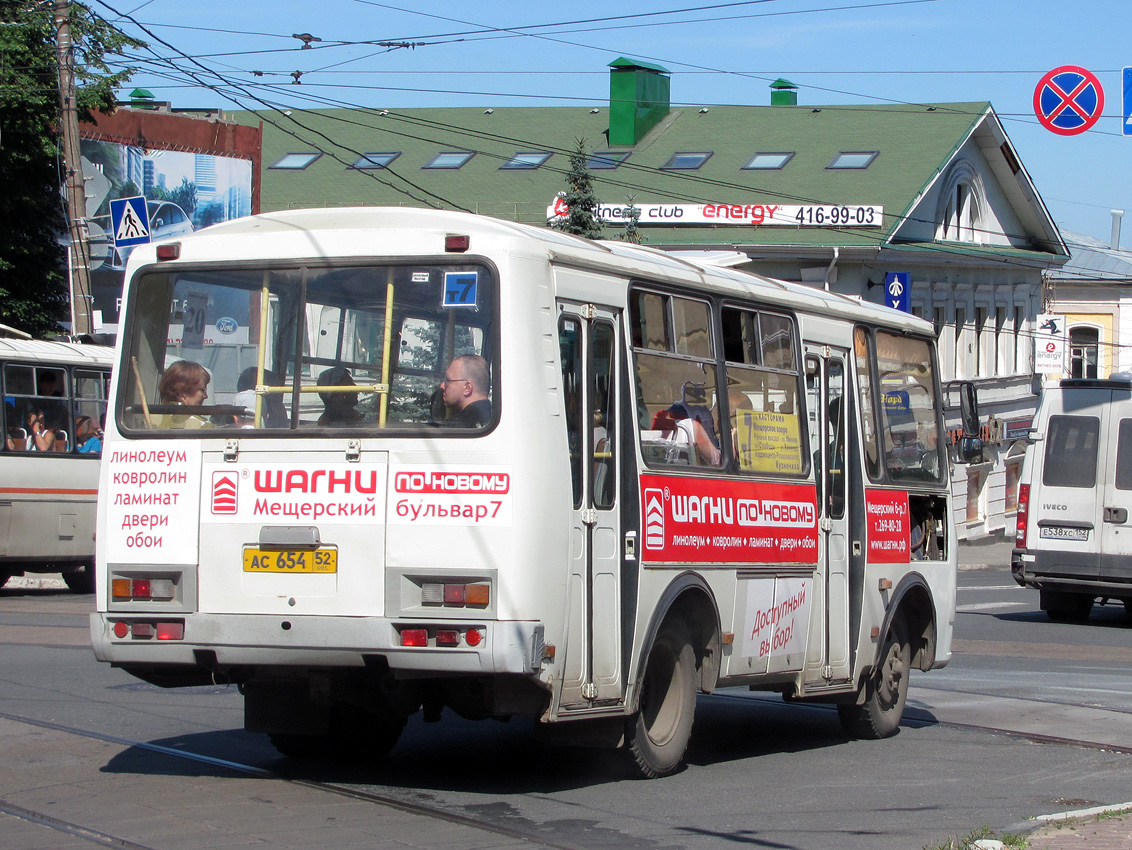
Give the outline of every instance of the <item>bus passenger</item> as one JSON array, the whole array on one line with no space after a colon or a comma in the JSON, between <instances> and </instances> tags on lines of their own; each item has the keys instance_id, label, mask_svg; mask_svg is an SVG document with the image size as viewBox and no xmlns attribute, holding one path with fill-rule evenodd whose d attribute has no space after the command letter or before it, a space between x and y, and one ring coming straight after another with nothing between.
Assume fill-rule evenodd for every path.
<instances>
[{"instance_id":1,"label":"bus passenger","mask_svg":"<svg viewBox=\"0 0 1132 850\"><path fill-rule=\"evenodd\" d=\"M76 442L78 453L85 453L100 454L102 446L101 432L96 421L88 416L80 416L76 421Z\"/></svg>"},{"instance_id":2,"label":"bus passenger","mask_svg":"<svg viewBox=\"0 0 1132 850\"><path fill-rule=\"evenodd\" d=\"M236 423L249 427L254 416L257 372L257 367L252 366L243 370L237 380L237 393L233 403L244 405L249 412L243 419L248 421ZM289 417L281 393L268 393L263 396L262 407L264 426L271 428L286 427L289 423ZM274 370L264 369L263 379L266 386L283 386Z\"/></svg>"},{"instance_id":3,"label":"bus passenger","mask_svg":"<svg viewBox=\"0 0 1132 850\"><path fill-rule=\"evenodd\" d=\"M446 370L444 379L440 383L443 400L450 414L445 424L461 427L481 427L490 421L492 413L490 400L488 396L489 374L487 361L481 355L461 355L453 359Z\"/></svg>"},{"instance_id":4,"label":"bus passenger","mask_svg":"<svg viewBox=\"0 0 1132 850\"><path fill-rule=\"evenodd\" d=\"M26 421L28 436L27 451L47 452L54 451L57 437L54 431L46 426L46 418L43 408L30 408L27 414Z\"/></svg>"},{"instance_id":5,"label":"bus passenger","mask_svg":"<svg viewBox=\"0 0 1132 850\"><path fill-rule=\"evenodd\" d=\"M326 408L316 423L321 427L347 427L360 424L364 418L364 414L356 409L359 397L358 393L342 392L320 392L319 395ZM317 385L326 387L347 386L354 386L355 383L349 371L345 367L337 366L322 371L317 380Z\"/></svg>"},{"instance_id":6,"label":"bus passenger","mask_svg":"<svg viewBox=\"0 0 1132 850\"><path fill-rule=\"evenodd\" d=\"M207 388L210 381L210 376L204 367L194 361L182 360L173 363L167 367L159 385L161 403L165 405L177 405L189 407L200 407L208 397ZM207 418L196 413L159 414L153 418L155 427L167 429L177 428L198 429L211 426Z\"/></svg>"}]
</instances>

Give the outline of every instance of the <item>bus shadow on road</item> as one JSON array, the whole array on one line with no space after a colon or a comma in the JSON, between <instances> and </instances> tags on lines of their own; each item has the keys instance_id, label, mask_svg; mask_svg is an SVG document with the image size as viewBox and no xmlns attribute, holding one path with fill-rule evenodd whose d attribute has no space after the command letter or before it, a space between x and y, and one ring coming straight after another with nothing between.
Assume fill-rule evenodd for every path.
<instances>
[{"instance_id":1,"label":"bus shadow on road","mask_svg":"<svg viewBox=\"0 0 1132 850\"><path fill-rule=\"evenodd\" d=\"M402 790L491 794L553 792L623 781L637 776L629 751L557 746L538 740L529 721L468 721L446 712L440 723L424 723L419 714L410 720L398 745L379 763L362 764L323 759L296 760L279 756L265 736L237 729L186 734L129 747L111 759L102 770L111 773L195 777L243 775L251 775ZM844 734L833 706L788 703L773 695L736 690L699 696L695 724L685 763L696 768L858 744ZM935 720L929 713L909 707L906 733Z\"/></svg>"}]
</instances>

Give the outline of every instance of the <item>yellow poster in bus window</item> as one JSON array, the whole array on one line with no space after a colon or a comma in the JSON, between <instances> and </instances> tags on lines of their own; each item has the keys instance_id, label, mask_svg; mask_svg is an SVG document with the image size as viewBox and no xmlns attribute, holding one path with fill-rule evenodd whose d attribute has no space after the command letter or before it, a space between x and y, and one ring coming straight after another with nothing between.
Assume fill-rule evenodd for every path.
<instances>
[{"instance_id":1,"label":"yellow poster in bus window","mask_svg":"<svg viewBox=\"0 0 1132 850\"><path fill-rule=\"evenodd\" d=\"M740 468L745 471L757 472L800 473L802 469L801 447L798 417L794 414L740 410L737 414L737 446Z\"/></svg>"}]
</instances>

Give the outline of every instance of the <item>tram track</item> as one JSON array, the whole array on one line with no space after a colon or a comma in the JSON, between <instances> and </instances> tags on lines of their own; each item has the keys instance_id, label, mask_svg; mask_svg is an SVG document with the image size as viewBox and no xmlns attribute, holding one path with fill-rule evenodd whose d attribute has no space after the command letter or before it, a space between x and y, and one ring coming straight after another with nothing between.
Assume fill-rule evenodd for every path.
<instances>
[{"instance_id":1,"label":"tram track","mask_svg":"<svg viewBox=\"0 0 1132 850\"><path fill-rule=\"evenodd\" d=\"M0 712L0 719L130 749L144 751L250 777L280 782L319 793L333 795L434 821L443 822L522 842L527 846L557 850L583 850L582 846L532 830L528 830L418 802L409 801L395 796L324 781L287 776L265 768L176 748L78 728L47 720ZM1037 742L1132 755L1132 747L1085 738L1064 736L975 721L969 722L937 717L931 710L909 705L903 725L919 728L936 725L1004 735ZM122 850L154 850L144 844L0 798L0 814L21 819L77 838L94 845ZM971 690L958 691L918 686L913 691L917 694L946 694L966 698L1002 700L1000 695ZM763 695L718 692L700 699L781 705ZM1065 703L1031 698L1016 699L1036 708L1066 708ZM834 706L792 702L787 708L830 713ZM1113 711L1131 718L1132 712Z\"/></svg>"},{"instance_id":2,"label":"tram track","mask_svg":"<svg viewBox=\"0 0 1132 850\"><path fill-rule=\"evenodd\" d=\"M395 797L315 780L289 777L264 768L170 747L77 728L45 720L0 712L0 719L61 733L181 759L258 778L286 783L293 786L385 807L417 816L460 826L524 842L527 846L555 850L586 850L578 845L531 832ZM23 819L82 839L93 844L125 850L154 850L129 840L74 823L0 799L0 813Z\"/></svg>"}]
</instances>

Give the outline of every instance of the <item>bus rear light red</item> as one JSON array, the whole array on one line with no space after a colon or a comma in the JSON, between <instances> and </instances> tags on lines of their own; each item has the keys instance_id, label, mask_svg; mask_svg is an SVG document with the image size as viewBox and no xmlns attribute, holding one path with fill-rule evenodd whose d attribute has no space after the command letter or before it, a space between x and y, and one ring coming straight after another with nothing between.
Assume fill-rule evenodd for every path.
<instances>
[{"instance_id":1,"label":"bus rear light red","mask_svg":"<svg viewBox=\"0 0 1132 850\"><path fill-rule=\"evenodd\" d=\"M184 636L184 624L181 622L172 622L170 623L158 623L156 626L156 637L158 641L182 640Z\"/></svg>"},{"instance_id":2,"label":"bus rear light red","mask_svg":"<svg viewBox=\"0 0 1132 850\"><path fill-rule=\"evenodd\" d=\"M111 580L111 597L117 601L144 600L172 600L175 596L175 587L173 579L129 578L118 577Z\"/></svg>"},{"instance_id":3,"label":"bus rear light red","mask_svg":"<svg viewBox=\"0 0 1132 850\"><path fill-rule=\"evenodd\" d=\"M130 626L125 622L119 621L114 623L112 629L114 636L120 639L126 638L130 633Z\"/></svg>"},{"instance_id":4,"label":"bus rear light red","mask_svg":"<svg viewBox=\"0 0 1132 850\"><path fill-rule=\"evenodd\" d=\"M428 635L426 629L404 629L400 631L401 641L401 645L407 647L424 647L428 645Z\"/></svg>"},{"instance_id":5,"label":"bus rear light red","mask_svg":"<svg viewBox=\"0 0 1132 850\"><path fill-rule=\"evenodd\" d=\"M465 639L468 645L473 647L479 645L483 639L481 633L478 629L472 628L467 631L465 635Z\"/></svg>"},{"instance_id":6,"label":"bus rear light red","mask_svg":"<svg viewBox=\"0 0 1132 850\"><path fill-rule=\"evenodd\" d=\"M1027 539L1028 506L1030 494L1030 484L1021 484L1019 487L1016 511L1016 541L1015 545L1019 548L1025 548Z\"/></svg>"},{"instance_id":7,"label":"bus rear light red","mask_svg":"<svg viewBox=\"0 0 1132 850\"><path fill-rule=\"evenodd\" d=\"M436 632L436 645L452 647L460 645L460 634L458 630L449 630L443 629Z\"/></svg>"}]
</instances>

